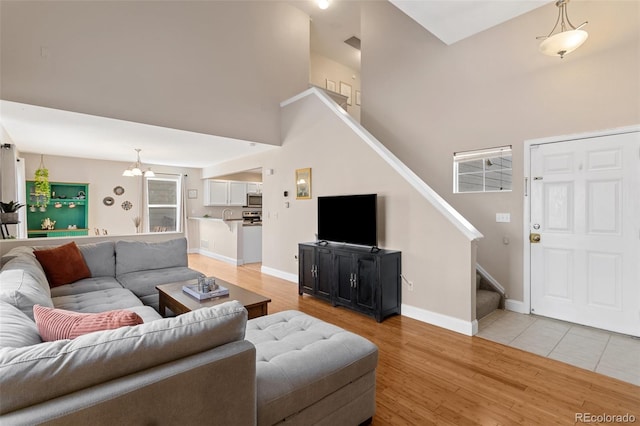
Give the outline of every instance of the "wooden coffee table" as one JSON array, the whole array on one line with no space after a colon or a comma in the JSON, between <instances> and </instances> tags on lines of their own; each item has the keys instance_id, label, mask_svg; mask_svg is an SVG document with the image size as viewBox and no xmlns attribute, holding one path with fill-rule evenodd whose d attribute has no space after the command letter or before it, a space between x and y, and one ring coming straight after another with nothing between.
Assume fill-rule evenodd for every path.
<instances>
[{"instance_id":1,"label":"wooden coffee table","mask_svg":"<svg viewBox=\"0 0 640 426\"><path fill-rule=\"evenodd\" d=\"M216 278L217 283L229 289L229 295L200 301L183 292L183 285L198 283L196 279L160 285L155 287L159 292L159 313L165 317L167 307L177 315L183 314L191 311L197 309L214 306L232 300L236 300L243 304L247 310L249 319L255 318L268 314L268 305L271 299Z\"/></svg>"}]
</instances>

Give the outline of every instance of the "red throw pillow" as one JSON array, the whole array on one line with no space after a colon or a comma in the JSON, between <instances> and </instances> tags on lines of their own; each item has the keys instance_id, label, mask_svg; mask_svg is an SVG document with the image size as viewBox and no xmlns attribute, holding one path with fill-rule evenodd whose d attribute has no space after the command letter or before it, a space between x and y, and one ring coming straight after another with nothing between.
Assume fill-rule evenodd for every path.
<instances>
[{"instance_id":1,"label":"red throw pillow","mask_svg":"<svg viewBox=\"0 0 640 426\"><path fill-rule=\"evenodd\" d=\"M75 282L81 279L91 277L91 273L87 265L81 252L73 240L72 242L52 249L40 250L34 251L34 255L42 266L47 277L50 287L54 287Z\"/></svg>"},{"instance_id":2,"label":"red throw pillow","mask_svg":"<svg viewBox=\"0 0 640 426\"><path fill-rule=\"evenodd\" d=\"M142 319L138 314L131 311L123 310L115 310L92 314L88 313L81 313L46 307L36 304L33 308L34 318L41 337L43 341L51 341L65 339L73 339L82 335L97 331L114 329L125 326L132 326L144 323Z\"/></svg>"}]
</instances>

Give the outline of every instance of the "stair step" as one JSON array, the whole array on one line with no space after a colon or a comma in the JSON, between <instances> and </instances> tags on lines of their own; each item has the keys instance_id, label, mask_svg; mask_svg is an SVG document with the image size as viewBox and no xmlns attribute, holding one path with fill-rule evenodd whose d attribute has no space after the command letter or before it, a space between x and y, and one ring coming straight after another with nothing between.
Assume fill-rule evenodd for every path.
<instances>
[{"instance_id":1,"label":"stair step","mask_svg":"<svg viewBox=\"0 0 640 426\"><path fill-rule=\"evenodd\" d=\"M476 319L480 319L485 316L497 309L499 306L501 297L499 293L492 291L479 289L476 293Z\"/></svg>"}]
</instances>

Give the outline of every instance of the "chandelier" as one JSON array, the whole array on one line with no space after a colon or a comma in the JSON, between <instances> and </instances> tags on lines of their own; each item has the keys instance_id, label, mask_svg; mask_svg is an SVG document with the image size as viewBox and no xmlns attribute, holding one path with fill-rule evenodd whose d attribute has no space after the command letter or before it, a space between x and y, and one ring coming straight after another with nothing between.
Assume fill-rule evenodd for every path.
<instances>
[{"instance_id":1,"label":"chandelier","mask_svg":"<svg viewBox=\"0 0 640 426\"><path fill-rule=\"evenodd\" d=\"M137 153L137 158L136 162L123 172L122 176L135 176L154 177L155 175L153 171L149 168L143 172L142 169L142 165L140 159L140 153L141 149L134 149Z\"/></svg>"},{"instance_id":2,"label":"chandelier","mask_svg":"<svg viewBox=\"0 0 640 426\"><path fill-rule=\"evenodd\" d=\"M539 47L540 52L546 55L553 56L560 56L561 59L567 54L572 52L584 43L588 37L588 33L582 29L588 22L587 20L576 28L569 20L567 12L567 4L569 0L557 0L555 4L559 8L558 17L554 26L550 33L546 36L537 37L537 39L544 39L541 43ZM560 23L560 32L552 35L558 26Z\"/></svg>"}]
</instances>

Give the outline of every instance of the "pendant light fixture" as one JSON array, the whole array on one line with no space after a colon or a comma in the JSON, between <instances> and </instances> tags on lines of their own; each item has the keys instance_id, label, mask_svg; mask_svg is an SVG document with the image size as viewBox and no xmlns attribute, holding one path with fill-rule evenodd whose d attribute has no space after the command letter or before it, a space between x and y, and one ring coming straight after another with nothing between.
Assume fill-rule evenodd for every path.
<instances>
[{"instance_id":1,"label":"pendant light fixture","mask_svg":"<svg viewBox=\"0 0 640 426\"><path fill-rule=\"evenodd\" d=\"M134 176L155 177L154 172L149 168L143 172L142 169L142 165L140 159L140 153L141 149L134 149L137 153L137 158L136 162L123 172L122 176L126 176L130 177Z\"/></svg>"},{"instance_id":2,"label":"pendant light fixture","mask_svg":"<svg viewBox=\"0 0 640 426\"><path fill-rule=\"evenodd\" d=\"M562 58L567 54L572 52L584 43L588 37L588 33L582 29L588 22L587 20L576 28L570 21L567 12L567 4L570 0L557 0L555 4L559 8L558 17L554 26L550 33L546 36L537 37L537 39L544 39L541 43L539 47L540 52L546 55L553 56L558 56ZM553 34L557 28L560 23L560 32Z\"/></svg>"}]
</instances>

